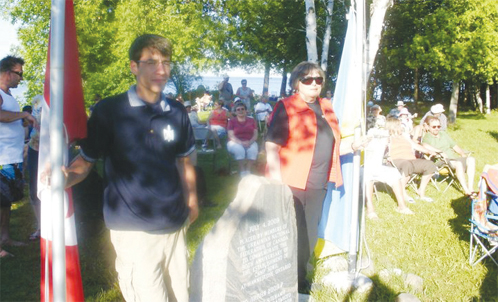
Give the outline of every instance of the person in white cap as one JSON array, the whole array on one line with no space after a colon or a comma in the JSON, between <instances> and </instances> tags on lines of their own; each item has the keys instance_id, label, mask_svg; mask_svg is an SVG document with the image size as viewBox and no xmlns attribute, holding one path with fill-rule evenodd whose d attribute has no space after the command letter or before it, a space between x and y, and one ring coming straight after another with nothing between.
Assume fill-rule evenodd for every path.
<instances>
[{"instance_id":1,"label":"person in white cap","mask_svg":"<svg viewBox=\"0 0 498 302\"><path fill-rule=\"evenodd\" d=\"M400 120L405 133L410 134L413 130L413 122L412 118L414 117L408 110L408 109L404 107L404 108L401 109L398 115L398 119Z\"/></svg>"},{"instance_id":2,"label":"person in white cap","mask_svg":"<svg viewBox=\"0 0 498 302\"><path fill-rule=\"evenodd\" d=\"M420 126L424 124L425 120L428 116L434 116L438 117L441 123L441 131L446 131L447 127L447 118L443 112L445 111L445 110L442 104L436 104L431 107L430 111L426 113L420 122Z\"/></svg>"},{"instance_id":3,"label":"person in white cap","mask_svg":"<svg viewBox=\"0 0 498 302\"><path fill-rule=\"evenodd\" d=\"M400 111L405 107L405 103L402 101L397 101L396 106L396 108L391 109L391 110L388 115L388 117L398 118L399 116Z\"/></svg>"}]
</instances>

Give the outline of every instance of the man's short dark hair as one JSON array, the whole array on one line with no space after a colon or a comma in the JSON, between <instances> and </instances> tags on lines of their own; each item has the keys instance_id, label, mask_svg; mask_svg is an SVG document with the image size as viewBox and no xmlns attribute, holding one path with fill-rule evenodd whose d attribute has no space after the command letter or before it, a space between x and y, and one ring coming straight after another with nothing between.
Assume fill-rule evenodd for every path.
<instances>
[{"instance_id":1,"label":"man's short dark hair","mask_svg":"<svg viewBox=\"0 0 498 302\"><path fill-rule=\"evenodd\" d=\"M12 70L16 65L21 64L19 65L24 65L25 62L24 61L22 58L13 56L7 56L0 61L0 73L6 72Z\"/></svg>"},{"instance_id":2,"label":"man's short dark hair","mask_svg":"<svg viewBox=\"0 0 498 302\"><path fill-rule=\"evenodd\" d=\"M165 57L171 57L172 53L172 46L169 40L161 36L153 34L145 34L136 38L132 44L129 50L129 59L132 61L137 61L141 59L142 51L146 48L150 48L155 49L161 53Z\"/></svg>"}]
</instances>

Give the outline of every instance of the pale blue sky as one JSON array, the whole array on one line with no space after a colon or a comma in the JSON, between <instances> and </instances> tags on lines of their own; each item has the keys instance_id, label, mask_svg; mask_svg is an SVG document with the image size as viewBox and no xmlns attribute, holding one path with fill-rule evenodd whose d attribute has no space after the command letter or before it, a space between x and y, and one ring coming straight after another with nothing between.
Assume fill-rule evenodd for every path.
<instances>
[{"instance_id":1,"label":"pale blue sky","mask_svg":"<svg viewBox=\"0 0 498 302\"><path fill-rule=\"evenodd\" d=\"M0 17L0 27L2 34L2 43L0 43L0 58L4 58L6 56L13 53L10 51L12 46L18 45L16 30L14 26L9 22L5 20Z\"/></svg>"}]
</instances>

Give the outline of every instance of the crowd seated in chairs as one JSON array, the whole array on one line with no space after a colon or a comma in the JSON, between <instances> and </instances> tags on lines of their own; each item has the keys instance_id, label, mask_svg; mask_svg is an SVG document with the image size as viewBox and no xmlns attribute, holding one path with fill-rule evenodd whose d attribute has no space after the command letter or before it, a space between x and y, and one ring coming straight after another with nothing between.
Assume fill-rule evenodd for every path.
<instances>
[{"instance_id":1,"label":"crowd seated in chairs","mask_svg":"<svg viewBox=\"0 0 498 302\"><path fill-rule=\"evenodd\" d=\"M384 164L385 154L389 137L389 133L387 130L379 128L371 128L367 134L371 139L366 148L365 149L365 163L363 171L366 188L366 203L367 217L371 219L378 219L372 200L373 196L375 182L382 182L387 184L393 189L398 205L396 212L403 214L415 214L407 207L404 194L404 189L402 181L402 176L396 168Z\"/></svg>"},{"instance_id":2,"label":"crowd seated in chairs","mask_svg":"<svg viewBox=\"0 0 498 302\"><path fill-rule=\"evenodd\" d=\"M439 153L448 163L451 168L455 171L455 175L459 182L465 195L474 198L476 193L473 190L473 186L475 171L475 158L471 157L470 154L461 149L445 131L441 131L441 123L438 117L430 116L426 118L425 122L428 132L423 136L422 140L423 146L431 150Z\"/></svg>"},{"instance_id":3,"label":"crowd seated in chairs","mask_svg":"<svg viewBox=\"0 0 498 302\"><path fill-rule=\"evenodd\" d=\"M479 184L479 193L476 197L472 199L470 224L470 247L469 264L474 265L488 257L498 266L498 262L494 259L493 254L498 248L498 225L496 225L498 218L498 165L491 166L486 165L481 176Z\"/></svg>"},{"instance_id":4,"label":"crowd seated in chairs","mask_svg":"<svg viewBox=\"0 0 498 302\"><path fill-rule=\"evenodd\" d=\"M386 124L386 129L389 133L389 139L388 150L389 148L388 158L392 165L397 168L402 175L402 181L404 197L408 202L413 203L414 199L407 194L406 187L410 181L414 181L417 175L421 175L419 187L416 191L421 201L432 202L432 198L425 196L426 187L437 170L436 164L428 159L417 158L414 151L418 151L431 156L436 156L436 152L428 149L419 144L413 142L409 136L404 130L402 123L399 119L388 118Z\"/></svg>"}]
</instances>

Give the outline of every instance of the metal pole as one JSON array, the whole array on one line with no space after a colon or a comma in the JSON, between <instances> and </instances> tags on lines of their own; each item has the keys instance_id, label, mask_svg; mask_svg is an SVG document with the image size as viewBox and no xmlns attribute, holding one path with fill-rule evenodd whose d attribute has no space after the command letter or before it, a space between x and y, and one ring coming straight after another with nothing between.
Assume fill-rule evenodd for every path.
<instances>
[{"instance_id":1,"label":"metal pole","mask_svg":"<svg viewBox=\"0 0 498 302\"><path fill-rule=\"evenodd\" d=\"M51 152L50 156L52 176L51 177L51 195L53 211L53 240L52 244L53 302L66 301L66 273L64 219L65 215L64 204L64 180L62 170L64 146L63 135L63 107L64 85L64 44L65 10L65 0L52 0L51 11L51 37L50 60L50 148Z\"/></svg>"},{"instance_id":2,"label":"metal pole","mask_svg":"<svg viewBox=\"0 0 498 302\"><path fill-rule=\"evenodd\" d=\"M359 215L359 189L360 181L359 183L360 173L360 157L361 151L357 150L354 154L353 161L353 185L352 195L351 220L350 247L348 263L348 270L350 274L351 279L354 280L354 275L357 270L356 266L357 262L358 238L358 227L359 223L358 219ZM361 127L357 127L355 130L355 142L360 140Z\"/></svg>"},{"instance_id":3,"label":"metal pole","mask_svg":"<svg viewBox=\"0 0 498 302\"><path fill-rule=\"evenodd\" d=\"M360 156L361 152L358 150L354 153L353 162L353 183L351 215L351 220L350 247L348 263L348 270L351 280L354 280L357 269L358 233L359 235L359 210L360 170ZM355 48L356 64L355 69L359 69L360 72L357 72L361 79L362 92L360 98L362 103L364 103L364 94L363 87L365 82L364 77L364 33L364 0L355 0L356 8L356 35ZM354 137L355 142L359 142L361 139L362 127L361 128L362 123L360 121L360 127L355 128Z\"/></svg>"}]
</instances>

